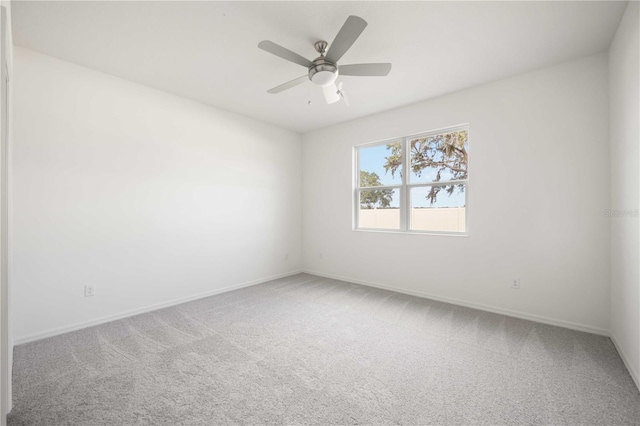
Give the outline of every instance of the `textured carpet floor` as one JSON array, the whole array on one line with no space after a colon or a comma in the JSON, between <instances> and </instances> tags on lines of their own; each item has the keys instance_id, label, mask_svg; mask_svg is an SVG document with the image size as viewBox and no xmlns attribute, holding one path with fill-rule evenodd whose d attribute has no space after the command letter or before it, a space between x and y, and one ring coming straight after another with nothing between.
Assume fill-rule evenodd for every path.
<instances>
[{"instance_id":1,"label":"textured carpet floor","mask_svg":"<svg viewBox=\"0 0 640 426\"><path fill-rule=\"evenodd\" d=\"M9 425L130 425L299 424L503 424L507 425L534 424L608 425L640 423L640 395L611 341L607 338L333 280L302 274L16 347L14 373L14 407L9 417Z\"/></svg>"}]
</instances>

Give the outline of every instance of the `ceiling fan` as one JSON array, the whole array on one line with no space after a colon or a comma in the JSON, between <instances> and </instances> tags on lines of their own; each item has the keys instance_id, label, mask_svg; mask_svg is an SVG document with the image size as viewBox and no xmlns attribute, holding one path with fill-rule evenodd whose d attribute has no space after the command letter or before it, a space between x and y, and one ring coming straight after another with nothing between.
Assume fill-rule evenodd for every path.
<instances>
[{"instance_id":1,"label":"ceiling fan","mask_svg":"<svg viewBox=\"0 0 640 426\"><path fill-rule=\"evenodd\" d=\"M322 87L327 103L334 103L343 98L342 89L338 90L335 84L338 75L347 76L387 76L391 69L391 63L375 63L353 64L339 66L338 62L357 39L368 24L364 19L353 15L348 17L346 21L330 45L325 41L318 41L313 45L320 56L312 61L305 58L300 55L269 40L262 41L258 44L259 48L279 57L308 68L307 74L268 90L267 93L276 94L301 84L308 80L317 85Z\"/></svg>"}]
</instances>

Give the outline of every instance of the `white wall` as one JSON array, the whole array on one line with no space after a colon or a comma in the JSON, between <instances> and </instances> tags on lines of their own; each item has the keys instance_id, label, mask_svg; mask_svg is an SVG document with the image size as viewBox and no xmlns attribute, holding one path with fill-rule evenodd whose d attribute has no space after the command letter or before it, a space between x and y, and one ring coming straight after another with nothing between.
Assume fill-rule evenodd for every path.
<instances>
[{"instance_id":1,"label":"white wall","mask_svg":"<svg viewBox=\"0 0 640 426\"><path fill-rule=\"evenodd\" d=\"M0 79L0 97L3 109L6 108L0 128L3 138L1 147L0 164L0 220L1 224L0 239L0 369L0 425L6 425L6 414L12 409L12 390L11 386L12 376L13 350L11 289L10 252L10 231L11 227L10 206L11 198L10 187L11 161L12 107L13 51L11 9L11 2L7 0L1 0L1 4L5 20L0 25L0 31L2 35L2 79ZM6 86L2 83L6 77Z\"/></svg>"},{"instance_id":2,"label":"white wall","mask_svg":"<svg viewBox=\"0 0 640 426\"><path fill-rule=\"evenodd\" d=\"M533 72L303 135L303 213L304 269L312 272L395 289L605 334L609 325L609 223L603 212L608 206L609 176L608 131L608 87L607 54L594 56ZM373 233L352 230L352 151L354 145L466 123L470 133L469 237ZM516 291L509 288L511 278L522 278L522 288Z\"/></svg>"},{"instance_id":3,"label":"white wall","mask_svg":"<svg viewBox=\"0 0 640 426\"><path fill-rule=\"evenodd\" d=\"M639 218L637 214L640 204L640 131L639 127L640 115L640 61L639 57L640 47L639 39L640 3L630 1L609 52L610 70L611 195L611 208L619 214L610 218L611 232L611 335L640 388L640 250L639 246L640 236Z\"/></svg>"},{"instance_id":4,"label":"white wall","mask_svg":"<svg viewBox=\"0 0 640 426\"><path fill-rule=\"evenodd\" d=\"M301 139L300 135L20 48L15 50L14 219L13 229L14 329L18 343L149 307L297 271L301 268ZM84 284L96 284L96 297L83 297Z\"/></svg>"}]
</instances>

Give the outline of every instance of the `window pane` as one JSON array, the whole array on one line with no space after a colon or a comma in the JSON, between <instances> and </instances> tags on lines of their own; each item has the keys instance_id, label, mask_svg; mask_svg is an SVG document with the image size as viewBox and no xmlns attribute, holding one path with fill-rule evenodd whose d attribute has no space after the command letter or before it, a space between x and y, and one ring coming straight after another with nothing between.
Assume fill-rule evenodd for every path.
<instances>
[{"instance_id":1,"label":"window pane","mask_svg":"<svg viewBox=\"0 0 640 426\"><path fill-rule=\"evenodd\" d=\"M411 206L411 230L449 232L466 232L466 184L455 184L457 185L433 186L411 188L410 192Z\"/></svg>"},{"instance_id":2,"label":"window pane","mask_svg":"<svg viewBox=\"0 0 640 426\"><path fill-rule=\"evenodd\" d=\"M360 170L359 171L360 187L387 186L401 184L402 178L402 142L392 142L392 143L360 148L358 149Z\"/></svg>"},{"instance_id":3,"label":"window pane","mask_svg":"<svg viewBox=\"0 0 640 426\"><path fill-rule=\"evenodd\" d=\"M358 218L359 228L382 229L400 229L399 189L381 189L379 190L360 190L360 197L359 214Z\"/></svg>"},{"instance_id":4,"label":"window pane","mask_svg":"<svg viewBox=\"0 0 640 426\"><path fill-rule=\"evenodd\" d=\"M410 140L410 156L411 172L409 177L411 183L426 183L453 180L465 180L468 176L467 164L468 140L468 130L461 130L425 137L421 137Z\"/></svg>"}]
</instances>

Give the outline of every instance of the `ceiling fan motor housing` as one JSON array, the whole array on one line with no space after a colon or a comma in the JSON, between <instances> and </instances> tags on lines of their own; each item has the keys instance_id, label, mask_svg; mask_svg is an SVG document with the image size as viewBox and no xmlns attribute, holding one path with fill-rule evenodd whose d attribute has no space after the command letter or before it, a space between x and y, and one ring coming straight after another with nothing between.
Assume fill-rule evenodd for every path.
<instances>
[{"instance_id":1,"label":"ceiling fan motor housing","mask_svg":"<svg viewBox=\"0 0 640 426\"><path fill-rule=\"evenodd\" d=\"M334 83L338 76L338 68L336 64L328 61L322 56L320 56L313 61L313 65L309 69L308 77L316 85L324 87Z\"/></svg>"}]
</instances>

